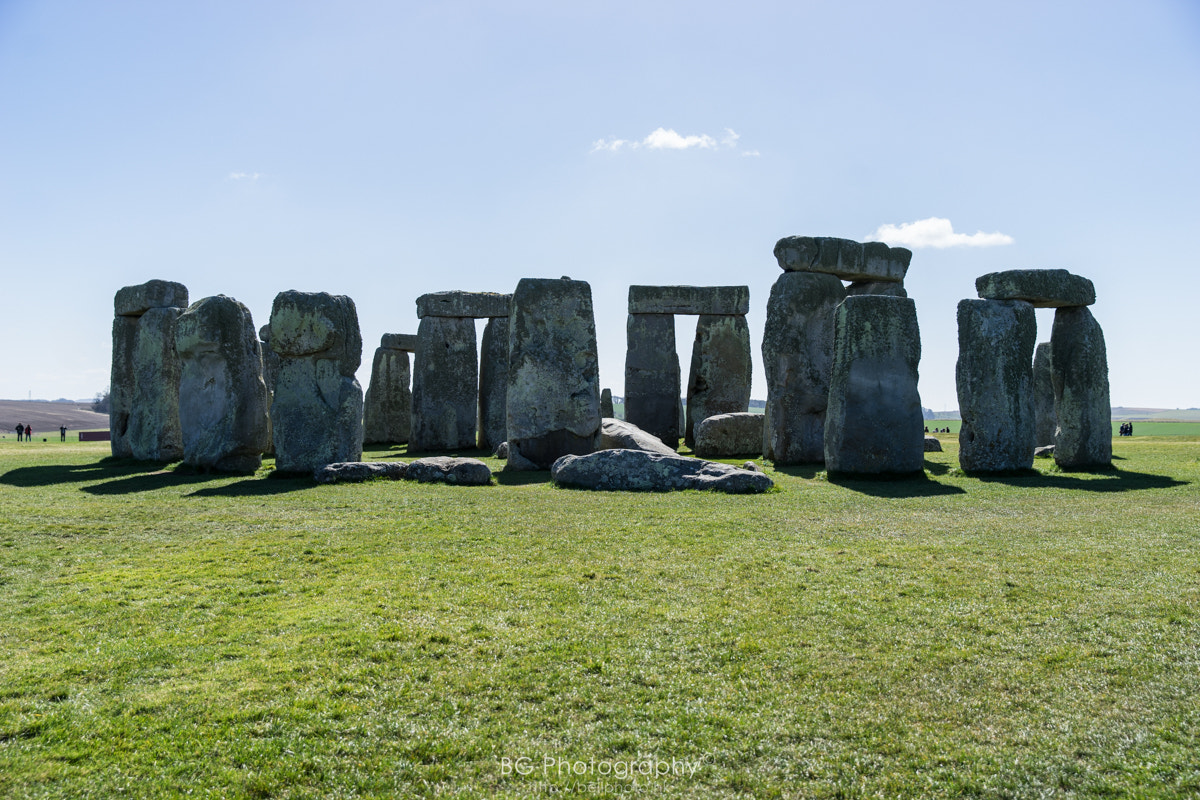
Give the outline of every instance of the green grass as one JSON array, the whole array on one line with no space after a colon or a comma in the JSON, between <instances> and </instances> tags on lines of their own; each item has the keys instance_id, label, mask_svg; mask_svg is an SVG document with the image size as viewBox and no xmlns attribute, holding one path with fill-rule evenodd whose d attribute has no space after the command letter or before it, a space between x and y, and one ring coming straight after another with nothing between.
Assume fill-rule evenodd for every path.
<instances>
[{"instance_id":1,"label":"green grass","mask_svg":"<svg viewBox=\"0 0 1200 800\"><path fill-rule=\"evenodd\" d=\"M1190 422L1144 421L1133 421L1135 438L1145 437L1176 436L1183 436L1196 437L1200 436L1200 423ZM924 424L931 432L936 428L944 428L949 427L952 434L957 435L961 427L961 420L926 420ZM1112 421L1112 428L1113 436L1117 437L1122 420Z\"/></svg>"},{"instance_id":2,"label":"green grass","mask_svg":"<svg viewBox=\"0 0 1200 800\"><path fill-rule=\"evenodd\" d=\"M1200 441L1181 437L1114 440L1116 471L1066 474L1039 460L1037 473L983 480L958 473L954 437L946 437L947 452L928 455L926 480L833 482L811 468L768 469L779 489L765 495L605 494L554 488L544 475L499 476L495 486L474 488L383 482L318 487L304 480L204 476L104 460L108 443L0 443L0 797L151 797L552 796L547 785L583 797L611 797L618 788L671 797L1190 797L1200 792ZM594 764L624 777L542 770L546 759ZM686 761L685 774L628 776L652 759ZM522 757L534 770L526 776L505 768ZM400 448L367 457L405 457Z\"/></svg>"}]
</instances>

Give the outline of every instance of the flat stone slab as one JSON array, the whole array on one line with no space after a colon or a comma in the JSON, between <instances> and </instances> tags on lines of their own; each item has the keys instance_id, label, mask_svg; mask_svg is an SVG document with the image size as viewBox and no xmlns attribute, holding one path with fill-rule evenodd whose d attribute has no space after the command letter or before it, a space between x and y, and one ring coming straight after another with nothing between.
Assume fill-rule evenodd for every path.
<instances>
[{"instance_id":1,"label":"flat stone slab","mask_svg":"<svg viewBox=\"0 0 1200 800\"><path fill-rule=\"evenodd\" d=\"M380 346L385 349L398 350L413 353L417 351L418 336L415 334L404 334L386 333L382 335Z\"/></svg>"},{"instance_id":2,"label":"flat stone slab","mask_svg":"<svg viewBox=\"0 0 1200 800\"><path fill-rule=\"evenodd\" d=\"M627 449L658 453L666 455L677 455L676 451L664 444L658 437L643 430L630 422L613 418L602 418L600 435L597 450Z\"/></svg>"},{"instance_id":3,"label":"flat stone slab","mask_svg":"<svg viewBox=\"0 0 1200 800\"><path fill-rule=\"evenodd\" d=\"M1053 308L1086 306L1094 304L1096 299L1094 286L1091 280L1062 269L1031 269L1027 270L1012 270L985 274L976 279L976 290L981 299L1008 300L1023 300L1038 308Z\"/></svg>"},{"instance_id":4,"label":"flat stone slab","mask_svg":"<svg viewBox=\"0 0 1200 800\"><path fill-rule=\"evenodd\" d=\"M925 435L924 442L924 452L943 452L943 448L941 442L936 436L930 435Z\"/></svg>"},{"instance_id":5,"label":"flat stone slab","mask_svg":"<svg viewBox=\"0 0 1200 800\"><path fill-rule=\"evenodd\" d=\"M628 302L629 314L734 315L746 315L749 309L749 286L651 286L633 285L629 287Z\"/></svg>"},{"instance_id":6,"label":"flat stone slab","mask_svg":"<svg viewBox=\"0 0 1200 800\"><path fill-rule=\"evenodd\" d=\"M697 456L704 458L727 458L761 454L763 449L764 414L749 412L738 412L711 416L701 421L696 428L694 449Z\"/></svg>"},{"instance_id":7,"label":"flat stone slab","mask_svg":"<svg viewBox=\"0 0 1200 800\"><path fill-rule=\"evenodd\" d=\"M155 279L139 285L123 287L114 295L115 316L140 316L152 308L185 308L189 305L187 287L180 283Z\"/></svg>"},{"instance_id":8,"label":"flat stone slab","mask_svg":"<svg viewBox=\"0 0 1200 800\"><path fill-rule=\"evenodd\" d=\"M858 282L902 282L906 274L913 254L907 248L889 247L883 242L860 243L852 240L829 237L792 236L780 239L775 246L774 254L782 270L832 274L843 280Z\"/></svg>"},{"instance_id":9,"label":"flat stone slab","mask_svg":"<svg viewBox=\"0 0 1200 800\"><path fill-rule=\"evenodd\" d=\"M551 468L551 478L560 485L607 491L664 491L694 489L737 494L760 493L773 486L773 481L764 474L705 460L623 449L601 451L586 455L566 455L555 461Z\"/></svg>"},{"instance_id":10,"label":"flat stone slab","mask_svg":"<svg viewBox=\"0 0 1200 800\"><path fill-rule=\"evenodd\" d=\"M1055 446L1054 444L1049 445L1039 446L1034 449L1034 458L1054 458Z\"/></svg>"},{"instance_id":11,"label":"flat stone slab","mask_svg":"<svg viewBox=\"0 0 1200 800\"><path fill-rule=\"evenodd\" d=\"M402 462L341 462L325 465L314 472L314 481L323 484L364 482L373 479L401 480L405 478L408 465Z\"/></svg>"},{"instance_id":12,"label":"flat stone slab","mask_svg":"<svg viewBox=\"0 0 1200 800\"><path fill-rule=\"evenodd\" d=\"M486 292L447 291L421 295L416 301L418 319L428 316L463 318L486 318L509 317L512 295Z\"/></svg>"},{"instance_id":13,"label":"flat stone slab","mask_svg":"<svg viewBox=\"0 0 1200 800\"><path fill-rule=\"evenodd\" d=\"M491 484L491 472L485 463L477 459L445 456L418 459L408 464L405 478L422 483L441 482L458 485L471 486L482 486Z\"/></svg>"}]
</instances>

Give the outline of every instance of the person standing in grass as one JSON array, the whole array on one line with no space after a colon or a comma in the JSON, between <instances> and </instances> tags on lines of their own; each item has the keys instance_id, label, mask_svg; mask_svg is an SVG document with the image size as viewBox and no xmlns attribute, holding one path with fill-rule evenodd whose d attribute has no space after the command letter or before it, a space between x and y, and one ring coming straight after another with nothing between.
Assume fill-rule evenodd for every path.
<instances>
[{"instance_id":1,"label":"person standing in grass","mask_svg":"<svg viewBox=\"0 0 1200 800\"><path fill-rule=\"evenodd\" d=\"M18 423L16 427L16 431L19 442L23 440L24 424Z\"/></svg>"},{"instance_id":2,"label":"person standing in grass","mask_svg":"<svg viewBox=\"0 0 1200 800\"><path fill-rule=\"evenodd\" d=\"M32 441L32 430L31 426L27 424L25 427L25 439L28 443Z\"/></svg>"},{"instance_id":3,"label":"person standing in grass","mask_svg":"<svg viewBox=\"0 0 1200 800\"><path fill-rule=\"evenodd\" d=\"M66 440L67 427L63 424L60 428L60 442L65 442Z\"/></svg>"}]
</instances>

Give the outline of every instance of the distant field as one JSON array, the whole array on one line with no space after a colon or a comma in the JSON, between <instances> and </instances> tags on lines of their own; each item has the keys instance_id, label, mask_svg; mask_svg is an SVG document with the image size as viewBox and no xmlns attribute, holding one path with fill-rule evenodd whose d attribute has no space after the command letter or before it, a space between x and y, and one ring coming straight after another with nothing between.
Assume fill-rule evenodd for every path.
<instances>
[{"instance_id":1,"label":"distant field","mask_svg":"<svg viewBox=\"0 0 1200 800\"><path fill-rule=\"evenodd\" d=\"M1133 421L1134 438L1145 437L1174 436L1200 436L1200 422L1151 422ZM926 420L925 425L933 433L937 429L949 428L951 434L957 435L961 427L961 420ZM1117 437L1119 427L1123 422L1114 420L1112 424L1113 437Z\"/></svg>"}]
</instances>

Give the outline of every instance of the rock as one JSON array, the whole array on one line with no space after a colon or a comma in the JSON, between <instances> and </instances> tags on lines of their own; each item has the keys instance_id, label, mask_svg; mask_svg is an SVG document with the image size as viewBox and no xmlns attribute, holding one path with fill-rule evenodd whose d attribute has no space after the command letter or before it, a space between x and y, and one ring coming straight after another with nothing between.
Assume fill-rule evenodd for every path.
<instances>
[{"instance_id":1,"label":"rock","mask_svg":"<svg viewBox=\"0 0 1200 800\"><path fill-rule=\"evenodd\" d=\"M1054 392L1050 359L1050 342L1044 342L1036 346L1033 362L1033 383L1032 387L1035 434L1035 445L1039 447L1053 445L1057 422L1054 404Z\"/></svg>"},{"instance_id":2,"label":"rock","mask_svg":"<svg viewBox=\"0 0 1200 800\"><path fill-rule=\"evenodd\" d=\"M477 447L490 452L500 443L507 440L507 405L509 322L507 316L488 319L483 332L479 382Z\"/></svg>"},{"instance_id":3,"label":"rock","mask_svg":"<svg viewBox=\"0 0 1200 800\"><path fill-rule=\"evenodd\" d=\"M780 239L775 246L774 254L780 267L786 271L802 271L832 274L843 280L858 282L900 282L904 279L912 257L911 251L898 247L890 247L880 242L859 243L855 241L830 237L804 237L794 236Z\"/></svg>"},{"instance_id":4,"label":"rock","mask_svg":"<svg viewBox=\"0 0 1200 800\"><path fill-rule=\"evenodd\" d=\"M430 316L456 318L500 318L509 316L512 295L486 292L448 291L422 295L416 300L418 318L422 319Z\"/></svg>"},{"instance_id":5,"label":"rock","mask_svg":"<svg viewBox=\"0 0 1200 800\"><path fill-rule=\"evenodd\" d=\"M763 470L760 465L753 461L747 461L742 465L742 469L753 472L757 472L761 473Z\"/></svg>"},{"instance_id":6,"label":"rock","mask_svg":"<svg viewBox=\"0 0 1200 800\"><path fill-rule=\"evenodd\" d=\"M1037 331L1035 312L1029 303L1021 301L974 300L961 300L957 310L959 348L956 375L957 393L962 423L959 434L959 463L966 472L995 472L1031 469L1035 444L1032 393L1032 360Z\"/></svg>"},{"instance_id":7,"label":"rock","mask_svg":"<svg viewBox=\"0 0 1200 800\"><path fill-rule=\"evenodd\" d=\"M692 489L716 491L739 494L764 492L774 484L765 474L740 469L724 464L679 456L621 449L601 451L588 455L568 455L556 460L551 469L551 479L562 485L610 491L662 491Z\"/></svg>"},{"instance_id":8,"label":"rock","mask_svg":"<svg viewBox=\"0 0 1200 800\"><path fill-rule=\"evenodd\" d=\"M700 315L698 320L689 373L684 436L687 445L695 446L695 427L704 419L719 414L744 412L748 409L751 387L752 365L749 330L744 316Z\"/></svg>"},{"instance_id":9,"label":"rock","mask_svg":"<svg viewBox=\"0 0 1200 800\"><path fill-rule=\"evenodd\" d=\"M925 435L924 440L924 452L942 452L943 448L941 442L936 436L930 435Z\"/></svg>"},{"instance_id":10,"label":"rock","mask_svg":"<svg viewBox=\"0 0 1200 800\"><path fill-rule=\"evenodd\" d=\"M276 469L280 474L311 473L330 463L360 461L362 449L363 392L354 375L360 364L362 343L355 304L348 296L287 291L275 296L271 317L271 348L280 358L271 413L276 455Z\"/></svg>"},{"instance_id":11,"label":"rock","mask_svg":"<svg viewBox=\"0 0 1200 800\"><path fill-rule=\"evenodd\" d=\"M697 456L704 458L724 458L760 454L762 450L764 427L764 415L750 412L713 415L701 421L696 428L695 445L694 449Z\"/></svg>"},{"instance_id":12,"label":"rock","mask_svg":"<svg viewBox=\"0 0 1200 800\"><path fill-rule=\"evenodd\" d=\"M368 444L407 443L410 439L412 410L411 373L408 351L380 346L374 353L370 382L364 400L363 443Z\"/></svg>"},{"instance_id":13,"label":"rock","mask_svg":"<svg viewBox=\"0 0 1200 800\"><path fill-rule=\"evenodd\" d=\"M627 322L627 349L625 365L625 419L639 428L657 437L672 450L677 447L681 432L679 413L681 393L680 365L676 347L675 318L668 314L629 314Z\"/></svg>"},{"instance_id":14,"label":"rock","mask_svg":"<svg viewBox=\"0 0 1200 800\"><path fill-rule=\"evenodd\" d=\"M614 408L611 389L605 388L601 390L600 405L600 411L602 419L615 417Z\"/></svg>"},{"instance_id":15,"label":"rock","mask_svg":"<svg viewBox=\"0 0 1200 800\"><path fill-rule=\"evenodd\" d=\"M838 306L835 318L835 348L825 432L825 462L828 473L852 475L908 474L923 471L923 418L917 385L920 354L920 338L914 302L908 298L868 295L847 298Z\"/></svg>"},{"instance_id":16,"label":"rock","mask_svg":"<svg viewBox=\"0 0 1200 800\"><path fill-rule=\"evenodd\" d=\"M1095 303L1095 291L1092 281L1062 269L1030 269L1005 271L986 274L976 279L976 288L980 298L999 300L1023 300L1038 308L1049 308L1087 306Z\"/></svg>"},{"instance_id":17,"label":"rock","mask_svg":"<svg viewBox=\"0 0 1200 800\"><path fill-rule=\"evenodd\" d=\"M749 286L645 286L633 285L629 287L628 314L739 315L746 315L749 310Z\"/></svg>"},{"instance_id":18,"label":"rock","mask_svg":"<svg viewBox=\"0 0 1200 800\"><path fill-rule=\"evenodd\" d=\"M472 318L425 316L419 323L418 346L414 360L412 396L412 424L409 440L409 451L453 451L476 448L477 439L478 366L475 324Z\"/></svg>"},{"instance_id":19,"label":"rock","mask_svg":"<svg viewBox=\"0 0 1200 800\"><path fill-rule=\"evenodd\" d=\"M784 272L773 285L768 303L762 346L762 355L767 381L767 401L764 425L763 455L777 466L823 462L825 424L834 348L834 321L836 308L846 296L840 280L831 275L802 272Z\"/></svg>"},{"instance_id":20,"label":"rock","mask_svg":"<svg viewBox=\"0 0 1200 800\"><path fill-rule=\"evenodd\" d=\"M1034 458L1052 458L1054 455L1055 445L1036 446L1034 453Z\"/></svg>"},{"instance_id":21,"label":"rock","mask_svg":"<svg viewBox=\"0 0 1200 800\"><path fill-rule=\"evenodd\" d=\"M628 449L671 455L675 455L676 451L671 449L659 439L629 422L610 418L603 418L597 450Z\"/></svg>"},{"instance_id":22,"label":"rock","mask_svg":"<svg viewBox=\"0 0 1200 800\"><path fill-rule=\"evenodd\" d=\"M418 459L408 464L406 478L422 483L439 482L467 486L482 486L491 484L491 472L485 463L477 459L442 456Z\"/></svg>"},{"instance_id":23,"label":"rock","mask_svg":"<svg viewBox=\"0 0 1200 800\"><path fill-rule=\"evenodd\" d=\"M414 334L406 334L384 333L381 338L381 342L380 346L387 349L398 350L412 353L416 351L418 344L418 336Z\"/></svg>"},{"instance_id":24,"label":"rock","mask_svg":"<svg viewBox=\"0 0 1200 800\"><path fill-rule=\"evenodd\" d=\"M134 385L134 362L136 350L138 323L136 317L115 316L113 324L112 339L109 406L110 430L110 444L112 455L119 458L132 458L132 451L128 439L129 420L133 411Z\"/></svg>"},{"instance_id":25,"label":"rock","mask_svg":"<svg viewBox=\"0 0 1200 800\"><path fill-rule=\"evenodd\" d=\"M1059 467L1073 469L1106 468L1111 466L1112 454L1111 412L1106 347L1101 327L1086 307L1064 308L1055 311L1051 340L1051 365L1058 427L1056 431L1054 458Z\"/></svg>"},{"instance_id":26,"label":"rock","mask_svg":"<svg viewBox=\"0 0 1200 800\"><path fill-rule=\"evenodd\" d=\"M234 299L219 295L198 300L178 317L175 332L175 346L180 359L179 410L184 462L197 468L234 472L252 472L261 466L262 456L268 446L268 404L261 349L249 309Z\"/></svg>"},{"instance_id":27,"label":"rock","mask_svg":"<svg viewBox=\"0 0 1200 800\"><path fill-rule=\"evenodd\" d=\"M582 280L522 279L514 292L510 322L507 427L509 449L508 468L518 469L530 464L539 469L548 469L561 455L589 453L595 449L600 427L597 343L590 285Z\"/></svg>"},{"instance_id":28,"label":"rock","mask_svg":"<svg viewBox=\"0 0 1200 800\"><path fill-rule=\"evenodd\" d=\"M188 290L183 284L155 279L139 285L123 287L116 294L114 298L115 316L130 316L139 317L153 308L186 308L188 304Z\"/></svg>"},{"instance_id":29,"label":"rock","mask_svg":"<svg viewBox=\"0 0 1200 800\"><path fill-rule=\"evenodd\" d=\"M850 284L845 290L846 296L873 295L884 295L900 297L908 297L902 282L870 281L858 281Z\"/></svg>"},{"instance_id":30,"label":"rock","mask_svg":"<svg viewBox=\"0 0 1200 800\"><path fill-rule=\"evenodd\" d=\"M273 401L276 381L279 370L280 358L270 346L270 327L269 323L259 328L260 349L262 353L263 367L263 377L267 392L268 427L267 432L267 444L263 455L274 456L274 443L273 424L270 417L270 412Z\"/></svg>"},{"instance_id":31,"label":"rock","mask_svg":"<svg viewBox=\"0 0 1200 800\"><path fill-rule=\"evenodd\" d=\"M363 482L374 479L400 480L405 478L408 465L402 462L346 462L326 465L315 471L314 476L315 481L322 484Z\"/></svg>"},{"instance_id":32,"label":"rock","mask_svg":"<svg viewBox=\"0 0 1200 800\"><path fill-rule=\"evenodd\" d=\"M497 458L507 460L509 453L509 449L507 441L499 443L493 455Z\"/></svg>"}]
</instances>

